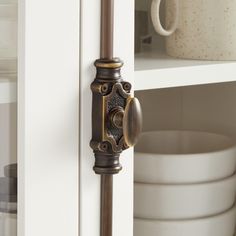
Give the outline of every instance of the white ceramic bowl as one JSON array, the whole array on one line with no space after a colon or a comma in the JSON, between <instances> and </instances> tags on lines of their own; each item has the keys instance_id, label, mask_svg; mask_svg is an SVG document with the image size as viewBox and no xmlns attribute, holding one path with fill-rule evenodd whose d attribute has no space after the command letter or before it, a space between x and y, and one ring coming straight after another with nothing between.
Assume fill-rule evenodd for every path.
<instances>
[{"instance_id":1,"label":"white ceramic bowl","mask_svg":"<svg viewBox=\"0 0 236 236\"><path fill-rule=\"evenodd\" d=\"M162 185L154 184L134 183L134 216L139 218L173 220L196 218L209 216L221 213L231 208L235 201L236 185L236 174L220 181L198 184L180 185Z\"/></svg>"},{"instance_id":2,"label":"white ceramic bowl","mask_svg":"<svg viewBox=\"0 0 236 236\"><path fill-rule=\"evenodd\" d=\"M225 136L212 133L193 131L155 131L143 133L136 147L135 152L134 175L135 181L139 182L150 183L195 183L211 181L221 179L230 176L235 172L236 166L236 150L235 143L229 138Z\"/></svg>"},{"instance_id":3,"label":"white ceramic bowl","mask_svg":"<svg viewBox=\"0 0 236 236\"><path fill-rule=\"evenodd\" d=\"M134 219L134 236L233 236L235 231L236 217L236 209L234 206L232 209L222 214L217 215L212 217L192 220L174 221L162 221L152 220L138 219Z\"/></svg>"}]
</instances>

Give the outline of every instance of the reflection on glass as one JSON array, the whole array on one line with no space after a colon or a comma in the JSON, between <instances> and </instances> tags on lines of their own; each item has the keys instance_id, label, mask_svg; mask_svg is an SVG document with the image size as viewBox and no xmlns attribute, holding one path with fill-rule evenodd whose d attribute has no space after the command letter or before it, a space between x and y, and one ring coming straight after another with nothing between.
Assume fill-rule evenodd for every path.
<instances>
[{"instance_id":1,"label":"reflection on glass","mask_svg":"<svg viewBox=\"0 0 236 236\"><path fill-rule=\"evenodd\" d=\"M16 128L17 120L16 91L17 69L16 69L17 53L17 0L0 0L0 236L17 236L17 159L17 126Z\"/></svg>"}]
</instances>

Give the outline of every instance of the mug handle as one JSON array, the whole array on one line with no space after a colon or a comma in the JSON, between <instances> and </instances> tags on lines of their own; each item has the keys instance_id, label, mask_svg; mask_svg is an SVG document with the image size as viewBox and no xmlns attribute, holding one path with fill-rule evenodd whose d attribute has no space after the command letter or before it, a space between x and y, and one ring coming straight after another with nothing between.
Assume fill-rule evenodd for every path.
<instances>
[{"instance_id":1,"label":"mug handle","mask_svg":"<svg viewBox=\"0 0 236 236\"><path fill-rule=\"evenodd\" d=\"M153 0L151 6L151 17L153 24L154 28L160 35L165 36L169 36L174 33L177 28L178 24L179 16L179 0L174 0L175 8L175 14L173 23L170 28L171 29L164 29L161 23L160 16L160 5L162 0Z\"/></svg>"}]
</instances>

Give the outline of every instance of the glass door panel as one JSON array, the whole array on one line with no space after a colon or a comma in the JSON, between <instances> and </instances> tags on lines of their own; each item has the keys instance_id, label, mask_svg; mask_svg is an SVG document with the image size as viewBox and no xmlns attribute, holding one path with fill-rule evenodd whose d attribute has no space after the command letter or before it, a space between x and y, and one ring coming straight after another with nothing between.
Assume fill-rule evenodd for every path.
<instances>
[{"instance_id":1,"label":"glass door panel","mask_svg":"<svg viewBox=\"0 0 236 236\"><path fill-rule=\"evenodd\" d=\"M16 94L17 72L17 2L14 0L0 0L0 236L17 236L17 113Z\"/></svg>"}]
</instances>

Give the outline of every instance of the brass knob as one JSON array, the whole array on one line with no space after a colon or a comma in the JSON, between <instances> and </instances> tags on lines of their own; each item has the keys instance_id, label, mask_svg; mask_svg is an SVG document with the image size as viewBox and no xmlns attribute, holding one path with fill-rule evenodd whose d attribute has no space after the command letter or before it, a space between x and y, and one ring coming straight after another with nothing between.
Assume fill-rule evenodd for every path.
<instances>
[{"instance_id":1,"label":"brass knob","mask_svg":"<svg viewBox=\"0 0 236 236\"><path fill-rule=\"evenodd\" d=\"M114 110L113 111L110 116L112 124L116 127L123 130L124 139L125 143L128 147L132 147L133 146L137 143L140 132L141 134L142 126L142 113L140 104L137 98L128 98L126 103L125 110L124 109L120 107Z\"/></svg>"}]
</instances>

